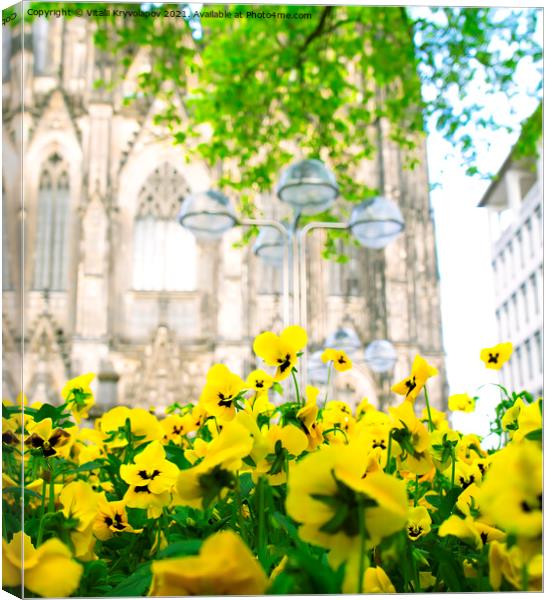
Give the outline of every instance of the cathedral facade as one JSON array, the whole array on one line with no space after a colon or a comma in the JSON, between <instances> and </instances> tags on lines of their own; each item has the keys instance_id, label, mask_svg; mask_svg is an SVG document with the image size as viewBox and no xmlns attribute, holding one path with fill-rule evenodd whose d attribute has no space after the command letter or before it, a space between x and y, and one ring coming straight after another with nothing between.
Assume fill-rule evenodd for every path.
<instances>
[{"instance_id":1,"label":"cathedral facade","mask_svg":"<svg viewBox=\"0 0 549 600\"><path fill-rule=\"evenodd\" d=\"M186 163L166 133L154 125L155 98L139 97L129 105L124 99L135 91L137 75L147 64L146 52L142 49L112 91L93 85L99 78L107 82L119 67L114 57L101 54L93 44L93 24L90 20L61 18L27 23L24 31L3 27L3 61L3 395L14 400L22 386L29 401L58 401L64 380L89 371L95 372L97 405L104 408L117 404L148 407L197 401L209 366L221 361L243 376L259 364L252 351L253 337L263 330L282 330L281 270L261 263L250 246L237 247L242 232L236 227L217 241L198 240L176 222L177 213L186 194L215 187L216 176L201 162ZM350 260L343 265L321 258L323 239L318 231L307 241L308 323L311 353L322 348L327 337L339 328L355 331L363 347L377 338L390 340L399 356L393 371L380 376L370 370L358 350L353 370L336 378L336 397L356 402L366 397L378 405L398 402L389 385L405 377L417 352L441 371L429 388L434 406L444 407L446 394L436 253L424 149L421 164L412 171L403 168L400 150L383 135L380 151L384 163L383 194L397 201L405 221L405 231L383 251L350 247ZM288 211L273 194L257 199L265 217L283 219ZM360 175L371 187L377 187L379 163L364 163Z\"/></svg>"}]
</instances>

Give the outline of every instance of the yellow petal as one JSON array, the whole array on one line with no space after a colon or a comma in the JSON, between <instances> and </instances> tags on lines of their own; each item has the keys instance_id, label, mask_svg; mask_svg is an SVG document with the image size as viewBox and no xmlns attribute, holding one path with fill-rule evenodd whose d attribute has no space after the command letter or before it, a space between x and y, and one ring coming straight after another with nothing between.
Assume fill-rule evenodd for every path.
<instances>
[{"instance_id":1,"label":"yellow petal","mask_svg":"<svg viewBox=\"0 0 549 600\"><path fill-rule=\"evenodd\" d=\"M291 346L296 353L305 347L307 343L307 335L306 330L299 326L290 326L283 330L280 337L283 342Z\"/></svg>"}]
</instances>

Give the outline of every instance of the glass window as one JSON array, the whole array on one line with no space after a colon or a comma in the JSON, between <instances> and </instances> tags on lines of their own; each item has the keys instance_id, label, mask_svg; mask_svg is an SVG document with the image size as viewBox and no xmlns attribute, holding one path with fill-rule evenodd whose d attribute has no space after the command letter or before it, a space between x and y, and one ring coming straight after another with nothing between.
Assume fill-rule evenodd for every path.
<instances>
[{"instance_id":1,"label":"glass window","mask_svg":"<svg viewBox=\"0 0 549 600\"><path fill-rule=\"evenodd\" d=\"M526 230L526 235L528 239L529 249L530 256L533 257L534 255L534 248L535 248L533 235L531 218L528 218L525 224Z\"/></svg>"},{"instance_id":2,"label":"glass window","mask_svg":"<svg viewBox=\"0 0 549 600\"><path fill-rule=\"evenodd\" d=\"M34 264L33 289L38 290L62 290L66 289L69 212L69 184L68 169L66 164L59 154L55 153L49 157L41 173L38 197L38 210Z\"/></svg>"},{"instance_id":3,"label":"glass window","mask_svg":"<svg viewBox=\"0 0 549 600\"><path fill-rule=\"evenodd\" d=\"M524 252L522 236L521 231L517 232L516 241L517 249L519 257L520 265L521 268L525 267L524 266Z\"/></svg>"},{"instance_id":4,"label":"glass window","mask_svg":"<svg viewBox=\"0 0 549 600\"><path fill-rule=\"evenodd\" d=\"M533 365L532 356L531 345L530 340L527 340L524 345L526 353L527 369L528 374L528 378L531 379L533 376Z\"/></svg>"},{"instance_id":5,"label":"glass window","mask_svg":"<svg viewBox=\"0 0 549 600\"><path fill-rule=\"evenodd\" d=\"M534 337L535 341L537 355L538 361L538 372L541 373L543 372L543 351L542 346L541 331L536 332Z\"/></svg>"},{"instance_id":6,"label":"glass window","mask_svg":"<svg viewBox=\"0 0 549 600\"><path fill-rule=\"evenodd\" d=\"M524 318L524 320L527 324L529 320L528 297L527 292L526 285L527 284L523 283L520 288L523 302Z\"/></svg>"},{"instance_id":7,"label":"glass window","mask_svg":"<svg viewBox=\"0 0 549 600\"><path fill-rule=\"evenodd\" d=\"M192 291L196 289L197 275L197 248L194 236L177 224L176 217L181 203L188 189L182 176L169 163L164 163L151 174L141 189L138 200L138 209L134 223L133 247L133 285L135 290L152 291Z\"/></svg>"},{"instance_id":8,"label":"glass window","mask_svg":"<svg viewBox=\"0 0 549 600\"><path fill-rule=\"evenodd\" d=\"M535 314L539 314L539 303L538 290L536 274L535 271L530 277L530 284L532 289L532 293L534 305Z\"/></svg>"},{"instance_id":9,"label":"glass window","mask_svg":"<svg viewBox=\"0 0 549 600\"><path fill-rule=\"evenodd\" d=\"M48 20L44 17L39 17L34 19L32 26L32 43L33 49L34 69L35 75L42 75L46 74L48 63Z\"/></svg>"}]
</instances>

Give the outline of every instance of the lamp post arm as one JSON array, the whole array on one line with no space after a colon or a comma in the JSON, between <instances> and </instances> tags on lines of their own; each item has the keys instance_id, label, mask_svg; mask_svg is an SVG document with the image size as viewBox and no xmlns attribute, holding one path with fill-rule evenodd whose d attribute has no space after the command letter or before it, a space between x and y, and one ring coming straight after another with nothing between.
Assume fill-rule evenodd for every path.
<instances>
[{"instance_id":1,"label":"lamp post arm","mask_svg":"<svg viewBox=\"0 0 549 600\"><path fill-rule=\"evenodd\" d=\"M345 223L335 222L310 222L303 227L299 232L298 236L299 240L299 269L301 273L300 284L300 322L301 326L307 329L308 321L307 285L306 270L306 238L307 234L316 229L322 229L345 230L349 229L349 225ZM304 366L301 371L302 378L301 385L304 390L307 383L307 347L305 347L301 361Z\"/></svg>"},{"instance_id":2,"label":"lamp post arm","mask_svg":"<svg viewBox=\"0 0 549 600\"><path fill-rule=\"evenodd\" d=\"M290 276L289 261L289 246L291 239L291 235L287 228L281 223L277 221L269 219L240 219L237 223L241 226L259 226L272 227L278 231L286 241L283 245L282 281L283 309L283 318L284 328L290 324L290 284L289 280Z\"/></svg>"}]
</instances>

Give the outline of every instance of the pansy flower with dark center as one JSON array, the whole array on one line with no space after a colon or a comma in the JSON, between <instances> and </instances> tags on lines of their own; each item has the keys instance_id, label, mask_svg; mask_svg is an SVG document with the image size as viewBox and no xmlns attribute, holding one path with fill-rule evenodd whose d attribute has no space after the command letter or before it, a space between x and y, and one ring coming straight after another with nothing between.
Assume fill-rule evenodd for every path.
<instances>
[{"instance_id":1,"label":"pansy flower with dark center","mask_svg":"<svg viewBox=\"0 0 549 600\"><path fill-rule=\"evenodd\" d=\"M48 458L57 455L60 449L64 447L70 440L70 433L63 429L59 428L53 429L51 418L46 418L33 425L30 429L29 435L25 440L25 445L31 449L42 451L44 457Z\"/></svg>"},{"instance_id":2,"label":"pansy flower with dark center","mask_svg":"<svg viewBox=\"0 0 549 600\"><path fill-rule=\"evenodd\" d=\"M432 520L427 509L423 506L416 506L410 510L408 521L406 527L408 538L414 541L425 535L431 531L431 526Z\"/></svg>"},{"instance_id":3,"label":"pansy flower with dark center","mask_svg":"<svg viewBox=\"0 0 549 600\"><path fill-rule=\"evenodd\" d=\"M500 370L504 363L508 361L512 354L513 350L513 344L510 342L506 342L495 345L497 346L482 349L480 353L480 358L485 364L486 368L496 370Z\"/></svg>"},{"instance_id":4,"label":"pansy flower with dark center","mask_svg":"<svg viewBox=\"0 0 549 600\"><path fill-rule=\"evenodd\" d=\"M130 485L124 497L126 506L138 508L148 508L151 515L160 514L162 507L166 506L171 500L171 491L179 473L178 466L165 459L165 452L160 442L153 440L135 459L134 464L120 466L120 477Z\"/></svg>"},{"instance_id":5,"label":"pansy flower with dark center","mask_svg":"<svg viewBox=\"0 0 549 600\"><path fill-rule=\"evenodd\" d=\"M427 362L422 356L416 354L412 367L410 375L406 378L392 386L391 390L400 395L404 396L405 399L413 402L423 388L428 378L432 377L438 374L438 370Z\"/></svg>"},{"instance_id":6,"label":"pansy flower with dark center","mask_svg":"<svg viewBox=\"0 0 549 600\"><path fill-rule=\"evenodd\" d=\"M272 332L264 332L257 336L254 341L253 348L254 352L258 356L268 365L277 368L274 378L275 381L280 381L285 379L291 374L292 370L297 364L298 354L307 344L307 335L304 329L298 326L291 326L284 329L279 337Z\"/></svg>"},{"instance_id":7,"label":"pansy flower with dark center","mask_svg":"<svg viewBox=\"0 0 549 600\"><path fill-rule=\"evenodd\" d=\"M125 505L124 501L109 502L101 501L98 506L98 512L93 527L93 532L96 538L102 541L112 538L115 533L127 532L132 533L140 533L142 529L136 530L129 524Z\"/></svg>"},{"instance_id":8,"label":"pansy flower with dark center","mask_svg":"<svg viewBox=\"0 0 549 600\"><path fill-rule=\"evenodd\" d=\"M201 394L199 402L202 407L211 415L222 421L228 421L233 419L236 414L236 407L235 405L246 386L244 381L237 375L233 373L224 365L220 364L216 364L210 368L207 375L206 382Z\"/></svg>"},{"instance_id":9,"label":"pansy flower with dark center","mask_svg":"<svg viewBox=\"0 0 549 600\"><path fill-rule=\"evenodd\" d=\"M270 389L274 382L273 378L263 370L258 369L251 372L248 376L246 380L246 387L251 390L255 390L255 392L259 393L263 393Z\"/></svg>"},{"instance_id":10,"label":"pansy flower with dark center","mask_svg":"<svg viewBox=\"0 0 549 600\"><path fill-rule=\"evenodd\" d=\"M335 349L328 348L322 353L321 357L322 363L332 363L334 367L337 371L342 372L352 369L352 362L344 351Z\"/></svg>"}]
</instances>

